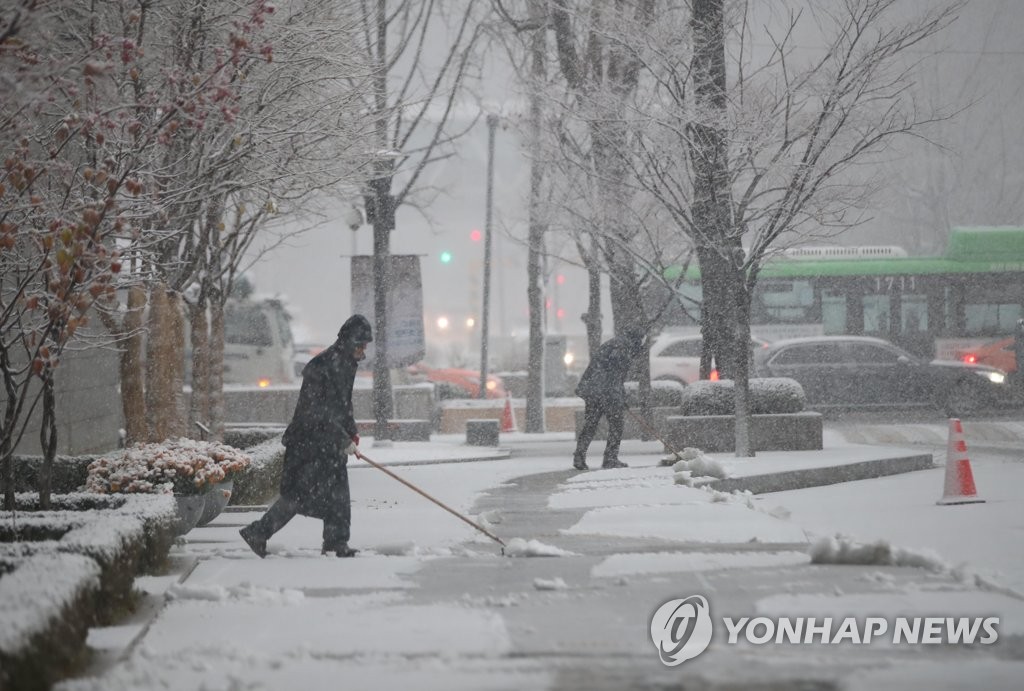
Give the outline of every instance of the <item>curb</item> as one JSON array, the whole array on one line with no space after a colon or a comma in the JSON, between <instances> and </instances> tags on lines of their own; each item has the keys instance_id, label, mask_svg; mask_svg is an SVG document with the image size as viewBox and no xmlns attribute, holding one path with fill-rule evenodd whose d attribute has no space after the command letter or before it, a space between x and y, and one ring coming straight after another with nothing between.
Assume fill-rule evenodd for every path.
<instances>
[{"instance_id":1,"label":"curb","mask_svg":"<svg viewBox=\"0 0 1024 691\"><path fill-rule=\"evenodd\" d=\"M821 486L898 474L937 467L934 463L932 454L919 454L899 457L877 459L841 465L785 471L760 475L722 479L704 486L723 492L748 491L754 494L759 494Z\"/></svg>"}]
</instances>

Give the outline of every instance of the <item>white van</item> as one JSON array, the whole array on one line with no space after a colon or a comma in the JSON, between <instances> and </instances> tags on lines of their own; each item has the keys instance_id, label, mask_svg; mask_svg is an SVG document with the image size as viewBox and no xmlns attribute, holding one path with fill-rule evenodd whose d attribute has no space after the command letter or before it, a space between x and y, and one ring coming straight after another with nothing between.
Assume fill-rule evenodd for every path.
<instances>
[{"instance_id":1,"label":"white van","mask_svg":"<svg viewBox=\"0 0 1024 691\"><path fill-rule=\"evenodd\" d=\"M234 385L250 385L262 387L294 383L294 347L290 326L281 300L265 299L256 301L239 301L231 300L225 305L224 350L224 383Z\"/></svg>"}]
</instances>

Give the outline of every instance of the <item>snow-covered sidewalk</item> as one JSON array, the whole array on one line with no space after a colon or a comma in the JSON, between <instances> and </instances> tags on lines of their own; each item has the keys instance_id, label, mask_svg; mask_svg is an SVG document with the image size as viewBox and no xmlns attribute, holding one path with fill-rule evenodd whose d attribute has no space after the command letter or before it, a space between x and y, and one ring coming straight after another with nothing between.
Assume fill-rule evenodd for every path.
<instances>
[{"instance_id":1,"label":"snow-covered sidewalk","mask_svg":"<svg viewBox=\"0 0 1024 691\"><path fill-rule=\"evenodd\" d=\"M853 616L902 612L924 616L1001 616L1001 640L1024 636L1024 603L1011 592L1024 570L1019 558L994 556L1020 550L1024 513L1010 489L1022 479L1016 467L977 468L979 486L1000 487L987 504L937 508L942 469L784 493L752 495L677 484L677 471L661 465L657 445L630 444L623 449L629 469L575 473L567 470L568 442L564 454L449 464L424 462L395 470L454 509L473 516L507 541L514 537L535 539L566 556L547 558L503 558L497 544L371 467L352 472L353 545L364 550L351 560L320 556L320 522L298 517L270 541L270 556L261 561L239 540L237 529L260 514L225 512L209 527L193 530L175 551L176 574L138 579L156 609L116 627L92 630L89 643L100 654L92 675L63 683L61 689L409 688L434 689L613 688L678 681L681 672L717 683L827 681L857 688L887 687L902 679L931 684L970 677L979 688L1016 688L1024 663L1011 653L972 648L966 665L934 648L730 646L719 628L707 652L681 669L662 667L648 631L651 613L665 600L701 593L712 602L715 614ZM730 475L787 469L813 462L797 454L760 454L754 459L711 458ZM837 566L836 531L853 536L842 544L856 548L856 541L878 541L866 565ZM426 449L398 445L365 450L377 462L430 457ZM865 447L837 444L812 461L839 465L864 459Z\"/></svg>"}]
</instances>

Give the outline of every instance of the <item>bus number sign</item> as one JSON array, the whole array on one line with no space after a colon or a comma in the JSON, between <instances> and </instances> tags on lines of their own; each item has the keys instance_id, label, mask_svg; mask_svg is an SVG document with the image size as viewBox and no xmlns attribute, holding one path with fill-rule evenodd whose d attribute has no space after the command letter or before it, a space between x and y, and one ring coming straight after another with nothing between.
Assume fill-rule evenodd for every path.
<instances>
[{"instance_id":1,"label":"bus number sign","mask_svg":"<svg viewBox=\"0 0 1024 691\"><path fill-rule=\"evenodd\" d=\"M916 290L916 283L915 276L876 276L876 290L879 292L893 292L898 289L901 292L911 291L912 292Z\"/></svg>"}]
</instances>

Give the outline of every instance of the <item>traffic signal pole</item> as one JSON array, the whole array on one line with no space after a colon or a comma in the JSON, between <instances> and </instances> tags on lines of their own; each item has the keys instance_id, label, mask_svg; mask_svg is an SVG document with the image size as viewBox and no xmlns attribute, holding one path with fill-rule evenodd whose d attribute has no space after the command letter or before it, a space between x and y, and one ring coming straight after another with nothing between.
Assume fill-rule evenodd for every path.
<instances>
[{"instance_id":1,"label":"traffic signal pole","mask_svg":"<svg viewBox=\"0 0 1024 691\"><path fill-rule=\"evenodd\" d=\"M484 250L482 300L480 365L480 381L478 398L484 399L487 393L486 386L488 378L488 361L491 266L493 193L495 134L499 116L490 113L486 118L488 129L488 150L484 239Z\"/></svg>"}]
</instances>

